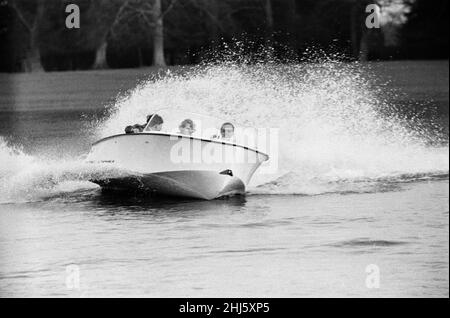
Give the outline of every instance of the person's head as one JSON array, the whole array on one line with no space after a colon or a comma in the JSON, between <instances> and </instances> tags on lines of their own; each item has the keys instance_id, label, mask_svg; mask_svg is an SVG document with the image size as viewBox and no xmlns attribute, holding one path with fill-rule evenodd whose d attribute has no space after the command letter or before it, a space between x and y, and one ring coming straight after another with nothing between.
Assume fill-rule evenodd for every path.
<instances>
[{"instance_id":1,"label":"person's head","mask_svg":"<svg viewBox=\"0 0 450 318\"><path fill-rule=\"evenodd\" d=\"M183 134L188 135L192 135L195 131L195 126L194 122L190 119L186 119L182 121L179 127L180 133Z\"/></svg>"},{"instance_id":2,"label":"person's head","mask_svg":"<svg viewBox=\"0 0 450 318\"><path fill-rule=\"evenodd\" d=\"M135 124L133 127L135 133L141 132L145 129L145 125Z\"/></svg>"},{"instance_id":3,"label":"person's head","mask_svg":"<svg viewBox=\"0 0 450 318\"><path fill-rule=\"evenodd\" d=\"M147 130L156 131L160 131L162 128L163 123L163 119L159 115L155 114L153 115L148 115L147 118L148 127Z\"/></svg>"},{"instance_id":4,"label":"person's head","mask_svg":"<svg viewBox=\"0 0 450 318\"><path fill-rule=\"evenodd\" d=\"M126 127L125 129L125 133L127 134L138 133L143 131L144 127L144 126L136 124L136 125L131 126L131 125Z\"/></svg>"},{"instance_id":5,"label":"person's head","mask_svg":"<svg viewBox=\"0 0 450 318\"><path fill-rule=\"evenodd\" d=\"M228 122L222 125L220 130L222 138L224 138L228 139L233 137L234 133L234 125Z\"/></svg>"},{"instance_id":6,"label":"person's head","mask_svg":"<svg viewBox=\"0 0 450 318\"><path fill-rule=\"evenodd\" d=\"M133 126L129 125L130 126L126 126L125 131L126 134L130 134L135 133L134 130Z\"/></svg>"}]
</instances>

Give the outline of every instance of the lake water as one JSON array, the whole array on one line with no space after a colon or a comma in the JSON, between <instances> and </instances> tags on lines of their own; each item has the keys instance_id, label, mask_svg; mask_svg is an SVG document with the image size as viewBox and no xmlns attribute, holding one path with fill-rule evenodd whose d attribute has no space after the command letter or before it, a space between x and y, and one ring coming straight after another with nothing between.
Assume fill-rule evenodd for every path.
<instances>
[{"instance_id":1,"label":"lake water","mask_svg":"<svg viewBox=\"0 0 450 318\"><path fill-rule=\"evenodd\" d=\"M426 72L403 82L398 79L402 64L363 66L335 63L327 64L278 66L270 65L248 67L231 65L175 70L166 76L154 77L149 70L0 75L0 293L1 297L20 296L68 297L127 296L165 297L423 297L449 297L448 62L409 64L408 70ZM95 171L88 170L82 159L94 140L121 131L125 125L143 121L146 114L164 106L229 117L253 125L279 128L279 159L277 172L255 174L245 196L208 201L103 194L89 179ZM413 82L428 77L440 84L427 83L434 89L422 91L424 86ZM391 67L395 77L389 85L383 76Z\"/></svg>"}]
</instances>

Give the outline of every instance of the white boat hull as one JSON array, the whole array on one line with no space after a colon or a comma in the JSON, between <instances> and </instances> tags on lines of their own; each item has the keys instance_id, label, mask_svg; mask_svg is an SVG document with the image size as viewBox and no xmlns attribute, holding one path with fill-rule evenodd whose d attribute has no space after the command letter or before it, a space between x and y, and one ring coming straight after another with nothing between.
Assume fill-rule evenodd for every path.
<instances>
[{"instance_id":1,"label":"white boat hull","mask_svg":"<svg viewBox=\"0 0 450 318\"><path fill-rule=\"evenodd\" d=\"M127 171L126 176L104 178L92 180L103 188L113 190L140 190L152 193L173 196L187 197L210 200L219 197L245 193L245 189L253 174L263 161L269 159L266 154L242 146L216 141L159 133L143 133L139 134L127 134L108 137L95 143L86 160L91 163L101 164Z\"/></svg>"}]
</instances>

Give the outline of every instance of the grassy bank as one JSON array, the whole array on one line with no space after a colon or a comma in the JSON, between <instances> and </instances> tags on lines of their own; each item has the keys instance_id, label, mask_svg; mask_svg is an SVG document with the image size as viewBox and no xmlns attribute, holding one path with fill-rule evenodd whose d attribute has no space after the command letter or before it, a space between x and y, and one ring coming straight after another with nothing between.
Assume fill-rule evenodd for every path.
<instances>
[{"instance_id":1,"label":"grassy bank","mask_svg":"<svg viewBox=\"0 0 450 318\"><path fill-rule=\"evenodd\" d=\"M98 109L114 101L118 94L134 88L138 83L152 75L165 72L165 70L153 68L143 68L141 69L129 69L94 71L60 72L28 74L0 74L0 110L11 109L23 111L32 110L50 110L64 107L71 110L90 109ZM394 98L398 98L403 102L431 103L438 107L441 114L448 116L449 102L449 61L393 61L391 62L378 62L361 64L362 68L375 75L376 81L380 83L390 82L388 86L399 92ZM183 72L188 71L190 67L170 67L172 72Z\"/></svg>"}]
</instances>

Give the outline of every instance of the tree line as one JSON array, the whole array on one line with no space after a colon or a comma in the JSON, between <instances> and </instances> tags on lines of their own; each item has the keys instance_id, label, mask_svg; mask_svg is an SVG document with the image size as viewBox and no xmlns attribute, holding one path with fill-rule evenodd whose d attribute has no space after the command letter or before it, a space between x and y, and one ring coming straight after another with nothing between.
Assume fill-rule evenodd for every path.
<instances>
[{"instance_id":1,"label":"tree line","mask_svg":"<svg viewBox=\"0 0 450 318\"><path fill-rule=\"evenodd\" d=\"M132 67L151 65L158 66L199 63L206 53L216 50L224 44L239 41L250 43L249 50L258 50L263 46L270 47L275 55L282 56L288 51L295 56L300 56L310 48L336 53L350 60L363 60L402 58L448 58L448 0L443 0L0 0L0 71L46 71ZM366 6L375 2L381 9L382 24L380 28L366 28ZM70 4L76 4L80 9L80 28L68 29L65 24L67 14L64 9Z\"/></svg>"}]
</instances>

